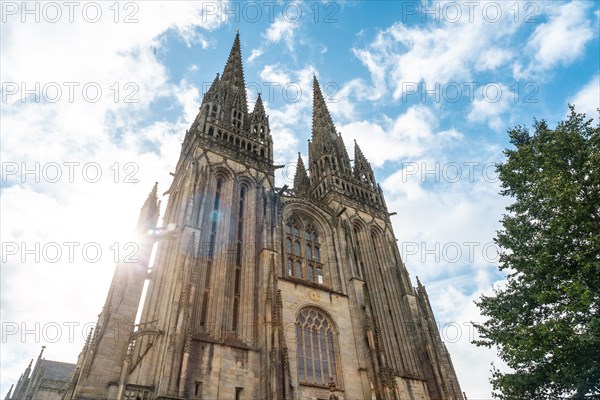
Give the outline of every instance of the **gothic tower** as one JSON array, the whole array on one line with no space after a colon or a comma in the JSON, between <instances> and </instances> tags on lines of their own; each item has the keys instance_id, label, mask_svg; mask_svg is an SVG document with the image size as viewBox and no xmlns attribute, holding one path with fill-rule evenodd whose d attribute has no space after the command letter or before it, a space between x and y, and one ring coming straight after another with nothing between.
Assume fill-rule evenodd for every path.
<instances>
[{"instance_id":1,"label":"gothic tower","mask_svg":"<svg viewBox=\"0 0 600 400\"><path fill-rule=\"evenodd\" d=\"M186 133L168 196L162 227L157 229L158 199L155 186L139 216L140 252L139 262L118 264L104 309L78 360L77 369L63 399L330 399L463 399L449 355L441 341L424 286L413 287L399 253L385 201L369 163L356 143L352 161L332 120L315 76L313 86L312 138L308 150L308 172L299 154L293 189L275 187L272 139L265 109L260 95L252 111L248 111L239 37L237 33L222 75L218 74L203 99L196 118ZM146 281L147 289L144 299L141 292ZM141 309L140 321L134 320Z\"/></svg>"}]
</instances>

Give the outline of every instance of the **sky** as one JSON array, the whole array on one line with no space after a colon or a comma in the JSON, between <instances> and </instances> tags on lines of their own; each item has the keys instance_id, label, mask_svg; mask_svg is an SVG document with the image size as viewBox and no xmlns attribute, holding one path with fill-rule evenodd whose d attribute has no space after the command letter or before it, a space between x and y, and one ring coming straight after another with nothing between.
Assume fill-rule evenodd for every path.
<instances>
[{"instance_id":1,"label":"sky","mask_svg":"<svg viewBox=\"0 0 600 400\"><path fill-rule=\"evenodd\" d=\"M275 163L287 166L276 173L276 185L292 184L298 151L306 161L311 119L312 74L318 77L332 117L349 150L356 139L382 186L403 259L416 286L416 276L427 288L441 334L451 354L461 386L470 399L491 399L490 364L505 368L494 349L480 348L470 343L478 336L471 323L484 321L473 301L505 284L493 239L509 199L501 197L494 165L503 160L503 149L510 147L506 130L517 125L532 126L534 119L545 119L552 128L567 116L569 103L597 121L600 104L600 3L593 1L309 1L299 2L136 1L132 2L2 2L0 42L1 112L1 223L2 261L0 273L1 324L0 387L2 397L44 345L46 358L75 363L88 329L93 326L105 300L116 260L128 256L139 209L156 181L162 194L169 186L185 132L195 118L204 92L223 67L239 28L250 109L260 91L270 120Z\"/></svg>"}]
</instances>

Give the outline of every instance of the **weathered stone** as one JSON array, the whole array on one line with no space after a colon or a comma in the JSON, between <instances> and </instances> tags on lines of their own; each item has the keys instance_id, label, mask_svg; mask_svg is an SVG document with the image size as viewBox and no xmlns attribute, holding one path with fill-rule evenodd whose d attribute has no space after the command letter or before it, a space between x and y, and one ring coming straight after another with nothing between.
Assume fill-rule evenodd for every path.
<instances>
[{"instance_id":1,"label":"weathered stone","mask_svg":"<svg viewBox=\"0 0 600 400\"><path fill-rule=\"evenodd\" d=\"M341 135L336 130L315 76L312 129L307 172L300 157L293 189L276 188L269 121L260 98L248 114L239 36L237 35L222 76L217 76L204 98L197 117L186 134L171 186L162 225L170 229L156 229L159 205L155 186L140 213L139 232L155 231L142 239L138 264L118 264L103 311L78 360L77 368L61 393L65 400L95 398L118 399L386 399L463 399L449 355L441 341L424 286L413 287L399 253L384 198L371 167L356 143L352 167ZM145 301L139 305L144 280L150 280ZM155 240L157 248L153 266L147 265ZM142 307L141 323L133 328L138 307Z\"/></svg>"}]
</instances>

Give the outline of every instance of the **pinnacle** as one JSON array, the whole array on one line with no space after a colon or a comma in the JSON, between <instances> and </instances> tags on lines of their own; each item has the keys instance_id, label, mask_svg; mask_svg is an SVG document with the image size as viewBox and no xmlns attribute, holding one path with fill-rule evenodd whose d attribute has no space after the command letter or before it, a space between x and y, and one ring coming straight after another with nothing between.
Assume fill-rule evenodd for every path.
<instances>
[{"instance_id":1,"label":"pinnacle","mask_svg":"<svg viewBox=\"0 0 600 400\"><path fill-rule=\"evenodd\" d=\"M298 157L295 175L294 178L294 188L297 193L305 193L309 190L310 182L301 156L298 152Z\"/></svg>"},{"instance_id":2,"label":"pinnacle","mask_svg":"<svg viewBox=\"0 0 600 400\"><path fill-rule=\"evenodd\" d=\"M156 214L160 208L160 202L158 199L157 191L158 187L158 182L155 183L152 189L144 203L142 210L140 214L140 220L137 222L140 223L144 214L146 217L148 216Z\"/></svg>"},{"instance_id":3,"label":"pinnacle","mask_svg":"<svg viewBox=\"0 0 600 400\"><path fill-rule=\"evenodd\" d=\"M218 73L216 73L216 76L212 83L210 88L209 91L212 91L216 89L218 82L220 79L220 74Z\"/></svg>"},{"instance_id":4,"label":"pinnacle","mask_svg":"<svg viewBox=\"0 0 600 400\"><path fill-rule=\"evenodd\" d=\"M253 114L256 116L261 116L266 114L264 107L263 101L262 100L260 92L259 94L254 107Z\"/></svg>"},{"instance_id":5,"label":"pinnacle","mask_svg":"<svg viewBox=\"0 0 600 400\"><path fill-rule=\"evenodd\" d=\"M416 279L418 287L421 288L423 287L422 283L420 281L418 276L417 275Z\"/></svg>"},{"instance_id":6,"label":"pinnacle","mask_svg":"<svg viewBox=\"0 0 600 400\"><path fill-rule=\"evenodd\" d=\"M354 176L360 180L364 180L363 175L364 175L368 178L373 179L373 172L371 166L369 162L364 155L358 143L354 139Z\"/></svg>"},{"instance_id":7,"label":"pinnacle","mask_svg":"<svg viewBox=\"0 0 600 400\"><path fill-rule=\"evenodd\" d=\"M158 182L155 182L155 183L144 204L144 207L151 204L155 206L158 202L157 190Z\"/></svg>"},{"instance_id":8,"label":"pinnacle","mask_svg":"<svg viewBox=\"0 0 600 400\"><path fill-rule=\"evenodd\" d=\"M313 104L312 127L313 142L323 142L324 140L333 139L336 137L336 130L328 110L317 79L313 74ZM327 138L324 136L326 135L330 136Z\"/></svg>"},{"instance_id":9,"label":"pinnacle","mask_svg":"<svg viewBox=\"0 0 600 400\"><path fill-rule=\"evenodd\" d=\"M357 165L357 163L366 165L370 165L369 164L361 149L355 139L354 142L354 157L355 165Z\"/></svg>"}]
</instances>

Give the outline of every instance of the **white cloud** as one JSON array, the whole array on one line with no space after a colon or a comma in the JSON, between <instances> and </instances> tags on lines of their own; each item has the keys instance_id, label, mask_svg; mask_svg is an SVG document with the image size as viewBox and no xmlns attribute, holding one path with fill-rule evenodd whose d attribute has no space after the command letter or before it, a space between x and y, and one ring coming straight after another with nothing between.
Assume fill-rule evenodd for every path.
<instances>
[{"instance_id":1,"label":"white cloud","mask_svg":"<svg viewBox=\"0 0 600 400\"><path fill-rule=\"evenodd\" d=\"M261 56L264 52L262 49L258 48L259 49L252 49L251 54L248 58L247 62L251 63L256 59Z\"/></svg>"},{"instance_id":2,"label":"white cloud","mask_svg":"<svg viewBox=\"0 0 600 400\"><path fill-rule=\"evenodd\" d=\"M475 99L472 103L471 109L467 117L469 121L484 122L486 120L490 128L495 130L500 131L506 128L506 121L502 116L509 108L513 94L508 87L502 84L492 83L481 88L477 93L481 95L479 98Z\"/></svg>"},{"instance_id":3,"label":"white cloud","mask_svg":"<svg viewBox=\"0 0 600 400\"><path fill-rule=\"evenodd\" d=\"M365 48L353 49L355 55L369 70L374 90L366 92L369 99L379 99L390 89L397 100L407 89L405 84L424 82L429 89L437 83L444 85L450 82L463 82L472 81L474 73L478 71L493 71L504 66L514 57L513 53L504 48L505 43L517 30L519 25L512 22L511 18L504 18L494 23L485 20L480 13L474 13L475 17L471 22L466 15L455 23L445 21L439 24L428 23L412 26L399 22L384 30L380 31L374 41ZM504 15L511 16L508 10Z\"/></svg>"},{"instance_id":4,"label":"white cloud","mask_svg":"<svg viewBox=\"0 0 600 400\"><path fill-rule=\"evenodd\" d=\"M479 62L475 66L476 71L491 71L495 70L504 65L509 61L515 56L513 51L505 49L499 48L492 48L484 51L481 55Z\"/></svg>"},{"instance_id":5,"label":"white cloud","mask_svg":"<svg viewBox=\"0 0 600 400\"><path fill-rule=\"evenodd\" d=\"M137 220L137 213L155 181L159 180L159 190L165 191L171 180L167 172L173 169L183 135L198 106L198 92L185 81L175 84L169 82L167 71L154 54L153 47L164 45L162 37L168 31L174 32L191 44L205 45L200 29L211 30L223 22L221 15L203 15L203 3L180 2L176 8L172 3L140 2L135 23L114 22L110 3L101 3L103 19L94 24L79 20L69 23L64 9L64 20L58 23L21 23L19 14L2 25L1 82L29 88L59 86L64 94L56 103L29 100L23 103L19 92L3 101L2 134L2 161L30 168L38 166L39 175L31 174L21 183L21 172L11 177L3 173L1 231L4 242L25 243L28 248L49 243L80 242L79 255L75 263L69 262L65 252L56 264L28 257L24 263L18 255L3 262L1 285L2 321L18 324L19 334L3 338L1 382L3 390L16 381L32 348L44 344L48 346L47 358L74 362L84 340L81 330L83 324L95 321L106 293L115 264L110 246L116 242L122 245L128 240ZM175 121L154 121L149 106L159 98L173 98L175 107L182 107L185 115ZM98 262L82 260L80 249L84 243L98 243L104 254ZM45 323L59 323L63 336L54 344L41 329ZM59 166L63 177L56 183L49 182L43 175L44 167L51 162ZM97 102L86 101L81 89L87 84L100 87L102 94ZM102 174L99 181L94 183L89 179L96 168L83 172L83 166L96 164ZM21 328L35 328L36 323L40 324L37 338L32 334L21 340ZM78 322L75 336L69 338L66 322ZM65 162L77 162L71 183ZM63 82L74 82L74 101L69 101L69 89ZM51 309L39 306L40 302L52 305ZM139 183L124 183L127 177ZM121 9L123 18L130 11ZM133 102L123 101L128 95Z\"/></svg>"},{"instance_id":6,"label":"white cloud","mask_svg":"<svg viewBox=\"0 0 600 400\"><path fill-rule=\"evenodd\" d=\"M294 163L297 159L299 137L310 131L310 118L312 110L312 76L314 69L311 65L300 69L285 69L278 65L266 65L259 74L263 82L267 83L272 90L262 96L266 111L269 116L271 132L274 140L274 152L278 158L276 162L282 164ZM284 172L276 175L276 180L284 178L286 185L292 183L293 177Z\"/></svg>"},{"instance_id":7,"label":"white cloud","mask_svg":"<svg viewBox=\"0 0 600 400\"><path fill-rule=\"evenodd\" d=\"M484 320L474 302L483 294L492 296L491 282L487 281L484 285L478 284L478 288L472 293L466 294L447 281L439 281L434 284L425 283L435 314L442 338L451 354L453 364L457 373L461 388L465 391L469 399L490 399L492 389L489 380L492 361L498 367L504 367L504 363L497 357L496 350L483 347L478 347L472 344L472 340L480 338L472 323L480 323Z\"/></svg>"},{"instance_id":8,"label":"white cloud","mask_svg":"<svg viewBox=\"0 0 600 400\"><path fill-rule=\"evenodd\" d=\"M597 122L599 115L597 109L600 108L600 75L597 74L578 92L567 102L575 105L575 110L580 113L585 113L588 118L594 118Z\"/></svg>"},{"instance_id":9,"label":"white cloud","mask_svg":"<svg viewBox=\"0 0 600 400\"><path fill-rule=\"evenodd\" d=\"M527 66L523 67L520 63L515 66L515 72L517 76L529 77L541 72L545 72L558 65L568 65L582 55L586 45L595 35L587 15L591 2L579 1L574 1L558 6L551 6L544 10L549 16L549 20L537 26L528 41L524 54L535 53Z\"/></svg>"},{"instance_id":10,"label":"white cloud","mask_svg":"<svg viewBox=\"0 0 600 400\"><path fill-rule=\"evenodd\" d=\"M268 28L264 35L268 42L275 43L284 42L290 52L293 52L295 47L295 37L296 31L300 25L298 21L295 21L285 17L284 14L276 19Z\"/></svg>"},{"instance_id":11,"label":"white cloud","mask_svg":"<svg viewBox=\"0 0 600 400\"><path fill-rule=\"evenodd\" d=\"M381 166L387 161L396 161L402 159L414 159L428 154L433 157L441 152L446 146L450 146L454 142L461 139L462 135L454 130L436 132L439 122L435 112L423 105L417 105L409 108L405 113L400 115L394 120L385 120L381 123L366 121L358 121L339 125L339 129L343 135L347 146L351 145L353 140L356 140L366 156L374 166Z\"/></svg>"},{"instance_id":12,"label":"white cloud","mask_svg":"<svg viewBox=\"0 0 600 400\"><path fill-rule=\"evenodd\" d=\"M498 195L499 188L493 167L501 148L481 143L457 141L451 146L445 145L432 135L420 146L415 147L414 157L405 158L397 170L381 181L389 211L398 213L391 219L401 255L412 277L418 276L427 287L436 320L451 355L462 388L470 398L490 399L491 387L488 381L491 361L502 366L494 350L478 348L470 343L475 334L471 322L482 322L483 318L472 302L483 293L490 294L491 285L498 279L496 248L491 245L507 200ZM436 132L435 128L429 127L430 132Z\"/></svg>"}]
</instances>

